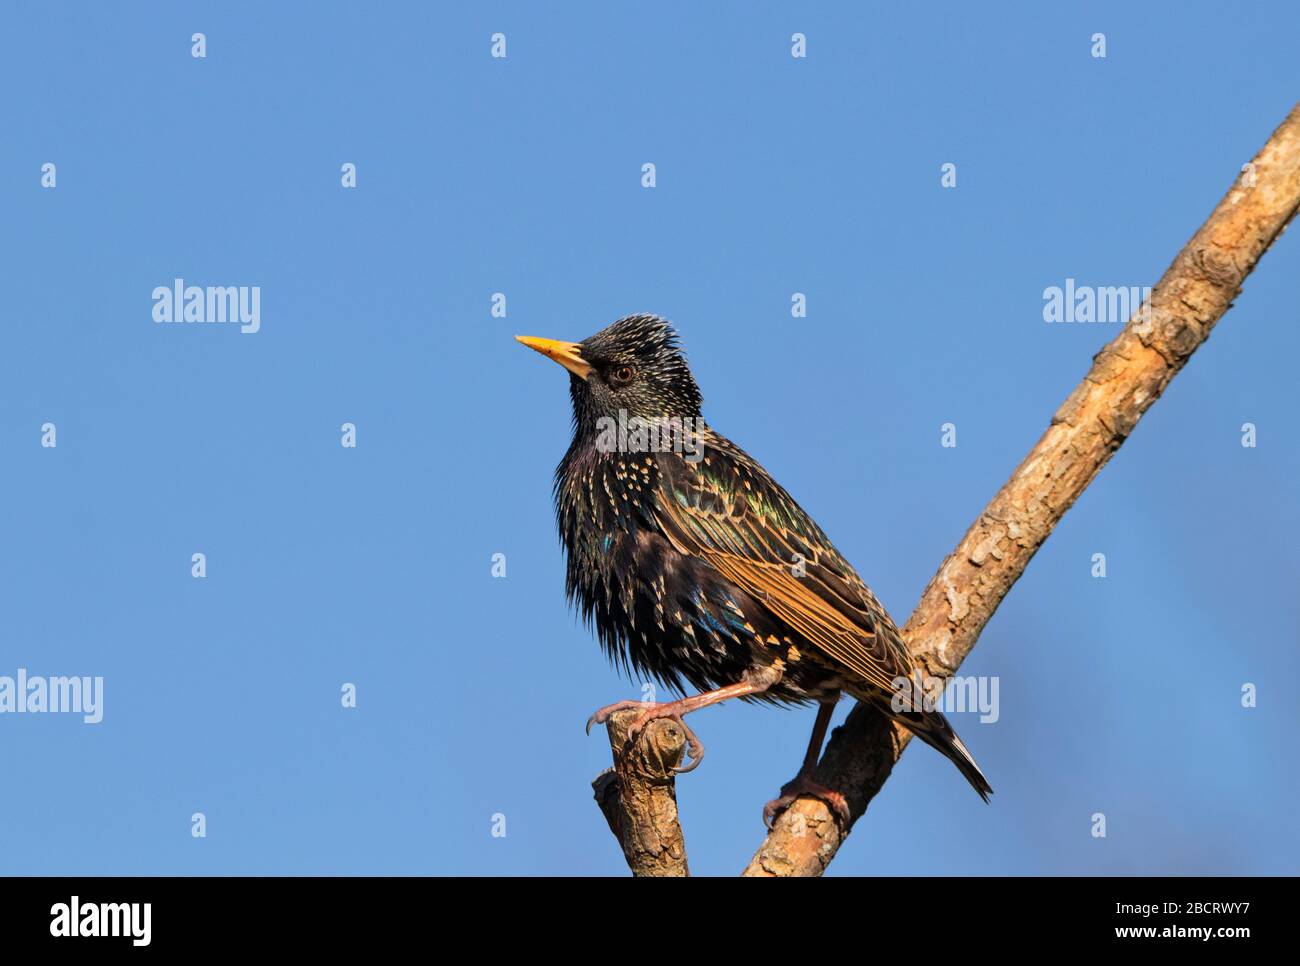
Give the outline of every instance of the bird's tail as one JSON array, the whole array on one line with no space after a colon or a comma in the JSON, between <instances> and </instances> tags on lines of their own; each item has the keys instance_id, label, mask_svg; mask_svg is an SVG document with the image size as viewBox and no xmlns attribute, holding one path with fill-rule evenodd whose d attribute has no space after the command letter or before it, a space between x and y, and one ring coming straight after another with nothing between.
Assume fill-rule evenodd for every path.
<instances>
[{"instance_id":1,"label":"bird's tail","mask_svg":"<svg viewBox=\"0 0 1300 966\"><path fill-rule=\"evenodd\" d=\"M919 738L952 761L986 803L993 790L971 754L942 713L936 710L908 711L894 711L887 700L881 704L877 704L886 715L901 724Z\"/></svg>"}]
</instances>

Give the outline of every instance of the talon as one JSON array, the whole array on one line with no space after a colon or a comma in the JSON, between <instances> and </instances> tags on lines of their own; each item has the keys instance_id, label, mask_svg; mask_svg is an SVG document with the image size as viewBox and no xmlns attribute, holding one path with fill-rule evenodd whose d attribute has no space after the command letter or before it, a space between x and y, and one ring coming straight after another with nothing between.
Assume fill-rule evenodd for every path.
<instances>
[{"instance_id":1,"label":"talon","mask_svg":"<svg viewBox=\"0 0 1300 966\"><path fill-rule=\"evenodd\" d=\"M704 757L704 745L695 733L685 722L681 713L673 708L672 703L660 703L624 700L599 709L587 720L586 732L589 736L593 724L606 724L612 715L622 710L641 709L641 713L628 729L628 740L635 740L650 722L659 718L668 718L681 727L686 738L687 744L684 762L671 769L676 774L684 774L696 769Z\"/></svg>"},{"instance_id":2,"label":"talon","mask_svg":"<svg viewBox=\"0 0 1300 966\"><path fill-rule=\"evenodd\" d=\"M763 822L766 829L770 831L774 827L774 823L777 816L788 807L791 802L782 802L781 798L768 801L765 805L763 811Z\"/></svg>"},{"instance_id":3,"label":"talon","mask_svg":"<svg viewBox=\"0 0 1300 966\"><path fill-rule=\"evenodd\" d=\"M704 746L695 733L685 723L680 716L675 719L683 729L687 742L687 749L686 753L690 763L676 765L672 770L676 774L686 774L696 769L703 759L704 753Z\"/></svg>"},{"instance_id":4,"label":"talon","mask_svg":"<svg viewBox=\"0 0 1300 966\"><path fill-rule=\"evenodd\" d=\"M650 702L644 702L633 700L624 700L602 707L590 716L586 723L585 732L589 737L591 729L594 724L605 724L613 714L618 711L636 708L645 709L653 709L656 705Z\"/></svg>"},{"instance_id":5,"label":"talon","mask_svg":"<svg viewBox=\"0 0 1300 966\"><path fill-rule=\"evenodd\" d=\"M795 778L782 787L779 797L767 803L763 811L763 818L766 828L771 829L777 817L799 798L804 796L816 798L824 803L839 822L842 830L847 830L851 824L851 818L847 802L843 794L814 781L810 775L801 772Z\"/></svg>"},{"instance_id":6,"label":"talon","mask_svg":"<svg viewBox=\"0 0 1300 966\"><path fill-rule=\"evenodd\" d=\"M629 739L635 739L650 722L662 718L666 718L673 721L682 729L687 741L686 755L690 758L689 763L676 765L672 770L676 774L688 773L698 767L704 755L704 744L685 722L681 713L666 709L669 705L650 705L629 728Z\"/></svg>"}]
</instances>

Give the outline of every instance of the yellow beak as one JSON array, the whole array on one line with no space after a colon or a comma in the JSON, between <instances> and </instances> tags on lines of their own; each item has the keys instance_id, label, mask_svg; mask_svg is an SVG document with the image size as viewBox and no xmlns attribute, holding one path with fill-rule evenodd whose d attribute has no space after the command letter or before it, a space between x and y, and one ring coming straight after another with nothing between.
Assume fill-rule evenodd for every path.
<instances>
[{"instance_id":1,"label":"yellow beak","mask_svg":"<svg viewBox=\"0 0 1300 966\"><path fill-rule=\"evenodd\" d=\"M517 341L542 354L561 365L580 378L585 380L592 371L592 366L582 358L580 344L527 336L516 336Z\"/></svg>"}]
</instances>

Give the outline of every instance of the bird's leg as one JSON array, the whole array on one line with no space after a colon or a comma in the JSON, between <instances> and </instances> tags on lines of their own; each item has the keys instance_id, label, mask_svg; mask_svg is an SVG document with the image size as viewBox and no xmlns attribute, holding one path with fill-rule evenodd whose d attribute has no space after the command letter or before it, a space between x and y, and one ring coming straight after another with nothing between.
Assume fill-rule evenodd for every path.
<instances>
[{"instance_id":1,"label":"bird's leg","mask_svg":"<svg viewBox=\"0 0 1300 966\"><path fill-rule=\"evenodd\" d=\"M622 701L599 709L587 722L588 734L593 724L604 724L616 711L640 708L642 712L629 728L629 738L634 740L650 721L660 718L672 718L683 728L687 739L690 764L673 769L679 774L694 770L703 758L704 745L682 719L684 715L727 699L761 693L780 680L782 671L775 667L768 667L749 673L738 683L665 703Z\"/></svg>"},{"instance_id":2,"label":"bird's leg","mask_svg":"<svg viewBox=\"0 0 1300 966\"><path fill-rule=\"evenodd\" d=\"M813 730L802 766L795 777L781 788L780 796L766 804L763 814L765 824L770 828L778 815L792 804L798 797L805 795L821 799L840 820L846 830L851 823L847 801L841 793L818 783L812 777L815 771L824 739L838 700L838 693L834 699L820 704Z\"/></svg>"}]
</instances>

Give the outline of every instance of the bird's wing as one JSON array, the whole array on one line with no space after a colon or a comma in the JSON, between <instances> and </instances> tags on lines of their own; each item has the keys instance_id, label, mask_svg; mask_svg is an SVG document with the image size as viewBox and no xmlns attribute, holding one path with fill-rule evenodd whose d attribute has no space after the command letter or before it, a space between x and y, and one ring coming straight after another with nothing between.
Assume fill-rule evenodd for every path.
<instances>
[{"instance_id":1,"label":"bird's wing","mask_svg":"<svg viewBox=\"0 0 1300 966\"><path fill-rule=\"evenodd\" d=\"M823 657L889 693L897 676L912 676L913 663L886 611L813 521L761 467L731 442L709 431L704 440L703 458L693 463L676 454L661 454L655 515L659 528L679 552L707 560L721 575L761 602L772 614L822 652Z\"/></svg>"}]
</instances>

